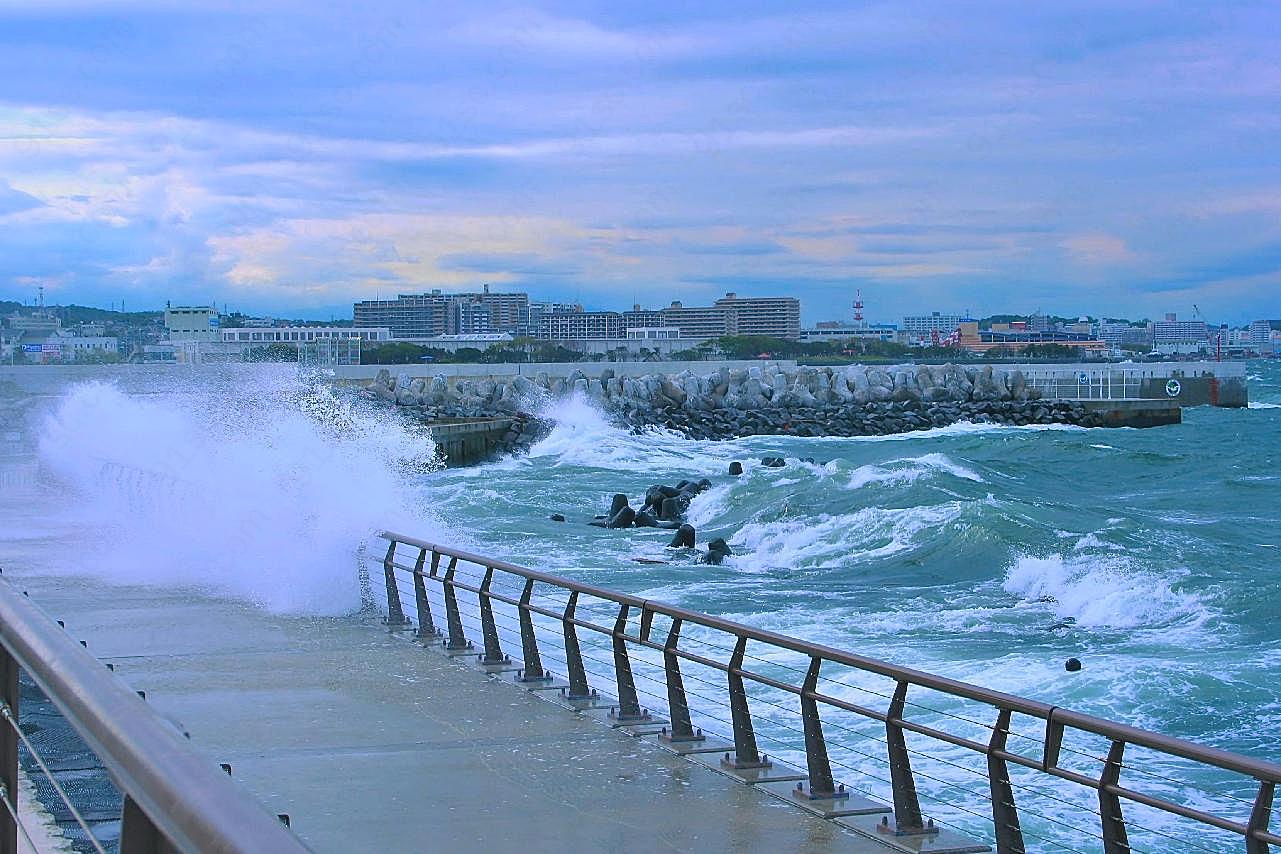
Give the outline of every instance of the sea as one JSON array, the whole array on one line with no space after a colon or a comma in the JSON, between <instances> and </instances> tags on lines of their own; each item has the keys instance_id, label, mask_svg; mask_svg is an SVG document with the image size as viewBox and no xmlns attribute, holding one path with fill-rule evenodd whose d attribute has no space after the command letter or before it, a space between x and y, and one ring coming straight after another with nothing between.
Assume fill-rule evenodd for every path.
<instances>
[{"instance_id":1,"label":"sea","mask_svg":"<svg viewBox=\"0 0 1281 854\"><path fill-rule=\"evenodd\" d=\"M911 434L849 439L758 437L694 442L668 432L629 433L583 399L541 403L556 427L528 454L464 468L442 468L427 430L321 376L284 365L47 367L0 374L0 566L23 544L43 543L47 571L112 583L178 585L252 602L269 611L358 616L372 598L366 569L383 547L376 532L387 529L1226 750L1281 762L1281 362L1249 363L1249 409L1185 409L1183 424L1146 430L964 424ZM983 757L914 735L907 739L924 812L948 829L991 841ZM734 553L717 567L666 548L669 530L603 530L586 524L621 491L638 500L649 486L703 478L713 483L688 509L701 543L723 536ZM1098 801L1095 792L1016 768L1013 779L1028 850L1099 851ZM1258 786L1249 779L1133 750L1121 779L1130 787L1246 821ZM834 714L826 731L835 774L857 793L888 800L883 724ZM1134 851L1239 851L1240 839L1158 811L1126 804ZM758 738L771 756L805 764L795 699L754 693ZM944 696L913 694L910 712L933 725L952 720L961 734L986 741L994 713ZM825 674L824 692L882 709L894 686L859 673ZM690 681L691 705L710 730L729 719L723 682L706 677ZM1068 736L1063 763L1097 776L1107 742ZM1016 719L1010 748L1039 758L1039 722ZM761 666L800 679L806 662L761 652ZM661 706L661 686L644 684L645 700ZM783 468L762 467L764 455L785 457ZM726 474L734 460L746 467L741 478Z\"/></svg>"}]
</instances>

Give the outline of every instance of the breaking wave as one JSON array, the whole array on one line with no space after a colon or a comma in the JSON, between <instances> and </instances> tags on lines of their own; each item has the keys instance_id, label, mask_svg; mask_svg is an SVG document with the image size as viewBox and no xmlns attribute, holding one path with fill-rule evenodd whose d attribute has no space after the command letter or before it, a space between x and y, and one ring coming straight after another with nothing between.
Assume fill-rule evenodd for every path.
<instances>
[{"instance_id":1,"label":"breaking wave","mask_svg":"<svg viewBox=\"0 0 1281 854\"><path fill-rule=\"evenodd\" d=\"M194 585L244 598L276 611L343 613L361 606L357 559L379 529L405 525L421 531L427 523L411 478L436 467L434 444L423 434L342 399L325 386L311 386L296 378L277 378L252 385L236 384L234 396L214 393L206 387L139 396L101 382L75 385L40 427L39 456L43 470L70 494L77 521L101 533L103 546L93 560L75 568L123 583Z\"/></svg>"}]
</instances>

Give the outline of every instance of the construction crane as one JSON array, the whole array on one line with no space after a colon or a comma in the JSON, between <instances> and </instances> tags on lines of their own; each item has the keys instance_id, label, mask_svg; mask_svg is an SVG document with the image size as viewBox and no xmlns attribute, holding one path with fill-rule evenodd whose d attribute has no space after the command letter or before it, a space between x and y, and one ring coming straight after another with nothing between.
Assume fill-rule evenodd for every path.
<instances>
[{"instance_id":1,"label":"construction crane","mask_svg":"<svg viewBox=\"0 0 1281 854\"><path fill-rule=\"evenodd\" d=\"M1216 344L1216 362L1222 362L1223 334L1221 326L1217 331L1215 338ZM1203 322L1207 324L1208 331L1208 322L1196 303L1193 303L1194 312L1194 316Z\"/></svg>"}]
</instances>

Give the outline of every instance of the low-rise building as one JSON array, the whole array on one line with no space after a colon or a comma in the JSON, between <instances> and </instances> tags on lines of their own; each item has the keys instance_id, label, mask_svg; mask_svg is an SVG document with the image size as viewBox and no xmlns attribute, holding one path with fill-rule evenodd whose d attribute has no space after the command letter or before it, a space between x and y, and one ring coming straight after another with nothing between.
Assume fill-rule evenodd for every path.
<instances>
[{"instance_id":1,"label":"low-rise building","mask_svg":"<svg viewBox=\"0 0 1281 854\"><path fill-rule=\"evenodd\" d=\"M957 347L975 353L985 353L991 350L1001 349L1016 353L1029 346L1053 344L1072 348L1079 351L1083 356L1096 356L1106 354L1109 346L1089 333L1046 331L1037 332L1027 329L1025 323L993 324L993 329L981 330L977 321L966 320L960 322L952 339Z\"/></svg>"},{"instance_id":2,"label":"low-rise building","mask_svg":"<svg viewBox=\"0 0 1281 854\"><path fill-rule=\"evenodd\" d=\"M926 315L909 315L904 317L901 329L907 343L918 345L936 343L953 335L957 330L962 321L961 316L943 313L936 311Z\"/></svg>"},{"instance_id":3,"label":"low-rise building","mask_svg":"<svg viewBox=\"0 0 1281 854\"><path fill-rule=\"evenodd\" d=\"M629 341L642 340L664 340L681 338L681 330L673 327L657 326L659 327L628 327L625 331L625 336Z\"/></svg>"},{"instance_id":4,"label":"low-rise building","mask_svg":"<svg viewBox=\"0 0 1281 854\"><path fill-rule=\"evenodd\" d=\"M621 314L617 312L603 311L584 312L545 314L541 319L538 337L547 340L558 341L592 339L617 339L622 337L624 327Z\"/></svg>"},{"instance_id":5,"label":"low-rise building","mask_svg":"<svg viewBox=\"0 0 1281 854\"><path fill-rule=\"evenodd\" d=\"M385 342L391 340L391 331L388 327L370 328L324 326L288 326L267 328L240 328L219 330L218 341L222 343L255 346L264 346L276 343L289 343L293 344L329 340L355 340L373 342Z\"/></svg>"},{"instance_id":6,"label":"low-rise building","mask_svg":"<svg viewBox=\"0 0 1281 854\"><path fill-rule=\"evenodd\" d=\"M114 356L119 355L119 341L117 337L111 336L66 336L48 339L51 342L56 342L60 347L62 360L67 361L97 357Z\"/></svg>"},{"instance_id":7,"label":"low-rise building","mask_svg":"<svg viewBox=\"0 0 1281 854\"><path fill-rule=\"evenodd\" d=\"M865 324L854 326L836 323L817 324L814 328L802 329L798 340L809 343L822 341L863 340L877 340L891 342L896 340L899 330L896 324Z\"/></svg>"},{"instance_id":8,"label":"low-rise building","mask_svg":"<svg viewBox=\"0 0 1281 854\"><path fill-rule=\"evenodd\" d=\"M203 341L210 342L218 340L219 314L214 306L173 306L167 303L164 318L164 324L169 341Z\"/></svg>"}]
</instances>

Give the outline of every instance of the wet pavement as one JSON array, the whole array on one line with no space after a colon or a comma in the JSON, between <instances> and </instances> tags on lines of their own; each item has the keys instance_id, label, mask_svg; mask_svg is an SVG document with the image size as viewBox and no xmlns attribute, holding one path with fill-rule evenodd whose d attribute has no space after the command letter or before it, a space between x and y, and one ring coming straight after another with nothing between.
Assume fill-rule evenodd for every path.
<instances>
[{"instance_id":1,"label":"wet pavement","mask_svg":"<svg viewBox=\"0 0 1281 854\"><path fill-rule=\"evenodd\" d=\"M184 590L113 586L92 579L40 576L10 564L4 574L104 662L190 737L192 745L211 760L231 764L234 777L274 813L288 813L296 833L316 851L511 851L576 850L612 852L709 851L885 852L891 849L657 746L657 736L634 737L610 728L600 715L574 713L510 683L510 674L490 676L415 642L407 633L391 633L374 617L323 618L270 615L249 605Z\"/></svg>"}]
</instances>

